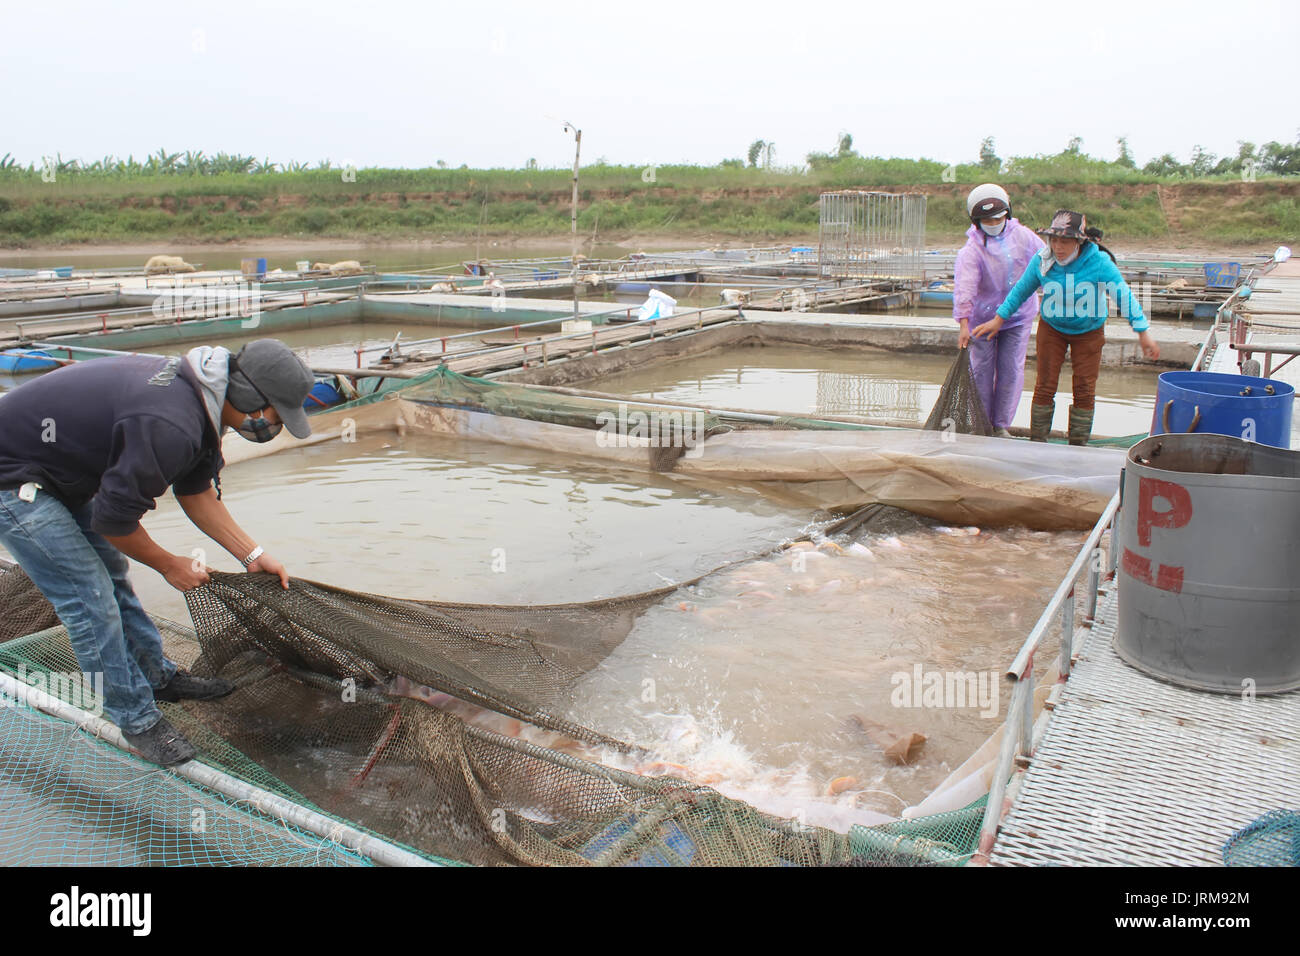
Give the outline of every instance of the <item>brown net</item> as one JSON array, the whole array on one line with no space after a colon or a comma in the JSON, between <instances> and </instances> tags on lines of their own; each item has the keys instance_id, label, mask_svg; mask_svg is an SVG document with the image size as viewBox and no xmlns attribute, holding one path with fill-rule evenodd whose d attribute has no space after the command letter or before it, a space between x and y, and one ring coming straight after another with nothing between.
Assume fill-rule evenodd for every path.
<instances>
[{"instance_id":1,"label":"brown net","mask_svg":"<svg viewBox=\"0 0 1300 956\"><path fill-rule=\"evenodd\" d=\"M393 699L363 687L354 696L341 694L337 682L322 682L313 675L278 671L253 658L232 660L222 672L238 681L239 690L220 701L187 704L189 719L174 721L189 735L201 728L254 758L266 771L328 813L357 822L389 838L434 856L479 865L818 865L850 859L849 837L770 817L704 787L667 777L641 777L469 724L453 714L410 699Z\"/></svg>"},{"instance_id":2,"label":"brown net","mask_svg":"<svg viewBox=\"0 0 1300 956\"><path fill-rule=\"evenodd\" d=\"M55 626L59 623L55 611L21 567L0 559L0 643Z\"/></svg>"},{"instance_id":3,"label":"brown net","mask_svg":"<svg viewBox=\"0 0 1300 956\"><path fill-rule=\"evenodd\" d=\"M973 382L970 365L969 349L959 349L957 357L947 375L939 396L924 426L924 430L953 432L986 436L993 435L993 428Z\"/></svg>"},{"instance_id":4,"label":"brown net","mask_svg":"<svg viewBox=\"0 0 1300 956\"><path fill-rule=\"evenodd\" d=\"M457 699L595 744L625 747L621 742L567 721L555 709L577 680L623 641L640 613L676 588L672 587L619 598L576 604L517 606L460 604L403 600L349 591L295 578L287 591L270 575L215 573L207 586L185 593L204 650L195 670L218 674L235 658L253 650L284 666L357 685L382 686L401 694L391 683L398 677Z\"/></svg>"}]
</instances>

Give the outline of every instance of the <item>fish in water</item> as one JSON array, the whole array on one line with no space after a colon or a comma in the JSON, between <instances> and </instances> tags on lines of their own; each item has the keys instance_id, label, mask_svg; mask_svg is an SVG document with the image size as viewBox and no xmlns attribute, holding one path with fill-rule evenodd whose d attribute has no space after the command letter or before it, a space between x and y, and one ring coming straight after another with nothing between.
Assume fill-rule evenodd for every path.
<instances>
[{"instance_id":1,"label":"fish in water","mask_svg":"<svg viewBox=\"0 0 1300 956\"><path fill-rule=\"evenodd\" d=\"M890 536L879 542L880 546L892 549L899 550L903 549L904 546L900 539L896 536Z\"/></svg>"},{"instance_id":2,"label":"fish in water","mask_svg":"<svg viewBox=\"0 0 1300 956\"><path fill-rule=\"evenodd\" d=\"M875 554L871 549L860 543L856 542L850 544L847 550L848 554L869 559L875 559Z\"/></svg>"},{"instance_id":3,"label":"fish in water","mask_svg":"<svg viewBox=\"0 0 1300 956\"><path fill-rule=\"evenodd\" d=\"M898 765L910 765L926 741L926 737L918 732L901 733L886 727L882 724L858 714L852 714L851 719L871 740L882 752L887 759Z\"/></svg>"},{"instance_id":4,"label":"fish in water","mask_svg":"<svg viewBox=\"0 0 1300 956\"><path fill-rule=\"evenodd\" d=\"M971 537L979 535L981 532L980 528L972 526L960 527L937 526L932 530L946 535L960 537Z\"/></svg>"},{"instance_id":5,"label":"fish in water","mask_svg":"<svg viewBox=\"0 0 1300 956\"><path fill-rule=\"evenodd\" d=\"M834 779L830 782L827 788L827 794L830 796L835 796L845 791L857 787L858 783L857 779L852 776L842 776Z\"/></svg>"}]
</instances>

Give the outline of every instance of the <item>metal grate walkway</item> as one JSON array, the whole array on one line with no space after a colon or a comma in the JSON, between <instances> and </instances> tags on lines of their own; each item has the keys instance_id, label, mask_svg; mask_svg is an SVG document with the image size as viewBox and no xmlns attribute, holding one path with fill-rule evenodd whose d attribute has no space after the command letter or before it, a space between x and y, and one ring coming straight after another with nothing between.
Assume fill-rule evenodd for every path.
<instances>
[{"instance_id":1,"label":"metal grate walkway","mask_svg":"<svg viewBox=\"0 0 1300 956\"><path fill-rule=\"evenodd\" d=\"M1080 649L1077 663L1024 779L1018 798L1003 820L990 865L1222 865L1220 849L1232 833L1272 809L1300 809L1300 691L1251 699L1190 690L1150 678L1122 662L1113 651L1118 589L1113 584L1099 601L1097 620Z\"/></svg>"}]
</instances>

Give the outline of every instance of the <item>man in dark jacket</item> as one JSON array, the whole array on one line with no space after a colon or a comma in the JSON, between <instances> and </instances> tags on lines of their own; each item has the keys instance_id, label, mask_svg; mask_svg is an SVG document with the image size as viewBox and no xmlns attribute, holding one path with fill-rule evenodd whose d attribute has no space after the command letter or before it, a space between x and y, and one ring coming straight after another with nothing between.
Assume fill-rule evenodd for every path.
<instances>
[{"instance_id":1,"label":"man in dark jacket","mask_svg":"<svg viewBox=\"0 0 1300 956\"><path fill-rule=\"evenodd\" d=\"M193 677L164 656L161 637L127 580L128 556L154 569L178 590L187 591L209 580L204 564L160 548L139 523L169 486L192 523L253 571L277 574L288 587L288 572L239 527L220 499L221 433L230 426L252 441L269 441L285 426L298 439L311 434L302 405L314 382L310 370L281 342L266 338L248 344L235 356L223 348L195 348L185 357L124 356L87 361L51 372L0 397L0 540L57 611L84 673L102 676L105 713L144 757L165 767L192 759L195 748L162 717L155 700L206 699L230 694L234 686L222 679Z\"/></svg>"}]
</instances>

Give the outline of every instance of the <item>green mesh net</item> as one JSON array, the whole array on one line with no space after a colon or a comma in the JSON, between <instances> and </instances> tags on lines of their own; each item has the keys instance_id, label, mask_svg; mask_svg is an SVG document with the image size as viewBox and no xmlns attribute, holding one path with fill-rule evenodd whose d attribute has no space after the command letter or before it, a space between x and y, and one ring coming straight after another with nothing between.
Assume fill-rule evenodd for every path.
<instances>
[{"instance_id":1,"label":"green mesh net","mask_svg":"<svg viewBox=\"0 0 1300 956\"><path fill-rule=\"evenodd\" d=\"M1271 811L1235 833L1225 844L1221 851L1225 866L1300 866L1300 812L1279 809Z\"/></svg>"}]
</instances>

